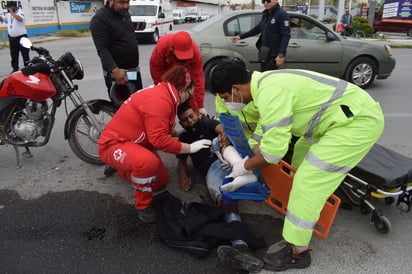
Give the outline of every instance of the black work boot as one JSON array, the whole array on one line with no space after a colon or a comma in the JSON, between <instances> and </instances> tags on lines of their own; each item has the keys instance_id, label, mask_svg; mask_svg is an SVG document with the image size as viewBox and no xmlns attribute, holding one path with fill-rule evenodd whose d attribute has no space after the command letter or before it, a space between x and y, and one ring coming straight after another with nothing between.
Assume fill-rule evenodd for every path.
<instances>
[{"instance_id":1,"label":"black work boot","mask_svg":"<svg viewBox=\"0 0 412 274\"><path fill-rule=\"evenodd\" d=\"M292 268L306 268L310 266L311 260L310 249L305 250L298 253L295 249L293 245L284 240L283 240L271 246L266 253L263 258L265 265L265 269L273 271L281 271L286 270Z\"/></svg>"},{"instance_id":2,"label":"black work boot","mask_svg":"<svg viewBox=\"0 0 412 274\"><path fill-rule=\"evenodd\" d=\"M154 223L155 223L156 219L156 215L154 210L150 207L148 207L144 209L137 209L138 213L138 217L140 221L147 224Z\"/></svg>"},{"instance_id":3,"label":"black work boot","mask_svg":"<svg viewBox=\"0 0 412 274\"><path fill-rule=\"evenodd\" d=\"M228 246L224 245L218 247L217 252L219 262L231 268L243 270L254 273L258 272L262 269L264 265L263 261L253 255L252 251L248 247L247 245L243 244L239 244L234 246Z\"/></svg>"}]
</instances>

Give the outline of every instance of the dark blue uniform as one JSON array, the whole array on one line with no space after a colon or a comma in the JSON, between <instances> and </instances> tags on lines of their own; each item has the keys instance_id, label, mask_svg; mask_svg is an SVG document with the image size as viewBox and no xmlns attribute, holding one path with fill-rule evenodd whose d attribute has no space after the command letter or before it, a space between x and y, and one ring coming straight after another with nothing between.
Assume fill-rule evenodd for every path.
<instances>
[{"instance_id":1,"label":"dark blue uniform","mask_svg":"<svg viewBox=\"0 0 412 274\"><path fill-rule=\"evenodd\" d=\"M242 39L262 33L256 45L259 51L259 60L261 63L261 71L277 69L274 59L280 54L286 56L287 47L290 39L290 22L289 24L290 17L288 13L281 8L278 3L272 10L263 10L262 19L259 24L249 31L240 35L240 39Z\"/></svg>"}]
</instances>

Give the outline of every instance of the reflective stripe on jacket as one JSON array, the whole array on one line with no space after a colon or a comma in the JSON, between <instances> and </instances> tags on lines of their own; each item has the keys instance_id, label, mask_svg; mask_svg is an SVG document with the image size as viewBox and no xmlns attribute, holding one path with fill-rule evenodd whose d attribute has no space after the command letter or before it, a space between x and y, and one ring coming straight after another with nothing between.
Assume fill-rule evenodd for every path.
<instances>
[{"instance_id":1,"label":"reflective stripe on jacket","mask_svg":"<svg viewBox=\"0 0 412 274\"><path fill-rule=\"evenodd\" d=\"M267 162L278 163L286 153L291 135L298 136L303 136L313 143L318 141L327 131L330 127L343 125L351 121L355 115L371 116L368 112L368 106L377 104L368 93L355 85L340 79L310 71L300 70L278 70L280 71L253 72L251 82L251 92L253 103L257 108L260 117L256 131L249 141L251 147L260 142L260 149Z\"/></svg>"}]
</instances>

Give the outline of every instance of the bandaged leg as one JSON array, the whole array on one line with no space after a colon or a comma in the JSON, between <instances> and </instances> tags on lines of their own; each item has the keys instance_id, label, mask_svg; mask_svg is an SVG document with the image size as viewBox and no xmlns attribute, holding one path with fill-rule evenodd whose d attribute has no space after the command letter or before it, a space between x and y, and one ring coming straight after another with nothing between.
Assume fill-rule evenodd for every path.
<instances>
[{"instance_id":1,"label":"bandaged leg","mask_svg":"<svg viewBox=\"0 0 412 274\"><path fill-rule=\"evenodd\" d=\"M228 192L232 192L236 190L246 184L257 181L257 177L252 173L248 174L236 177L233 181L224 185L220 186L221 191ZM242 160L241 156L239 154L233 146L229 146L223 149L223 156L225 160L226 160L231 164Z\"/></svg>"}]
</instances>

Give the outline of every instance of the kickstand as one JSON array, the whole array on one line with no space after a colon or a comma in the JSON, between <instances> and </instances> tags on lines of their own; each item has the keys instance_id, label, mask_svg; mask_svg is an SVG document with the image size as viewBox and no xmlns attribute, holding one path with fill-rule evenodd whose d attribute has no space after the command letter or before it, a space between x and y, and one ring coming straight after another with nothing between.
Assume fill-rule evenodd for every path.
<instances>
[{"instance_id":1,"label":"kickstand","mask_svg":"<svg viewBox=\"0 0 412 274\"><path fill-rule=\"evenodd\" d=\"M18 146L14 145L16 146L13 146L15 151L16 156L17 164L16 168L21 168L20 161L19 151ZM29 148L30 147L25 146L25 151L23 153L24 156L27 157L31 157L33 156Z\"/></svg>"},{"instance_id":2,"label":"kickstand","mask_svg":"<svg viewBox=\"0 0 412 274\"><path fill-rule=\"evenodd\" d=\"M14 145L16 146L13 146L15 151L17 164L16 168L21 168L20 162L20 158L19 153L18 146Z\"/></svg>"}]
</instances>

